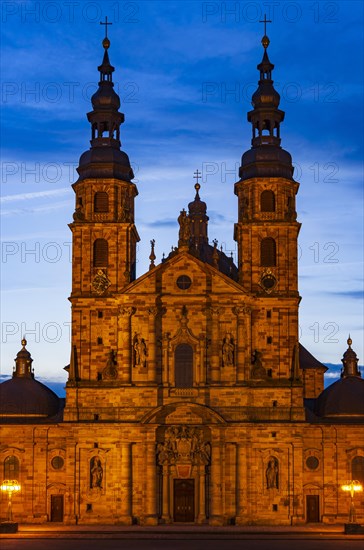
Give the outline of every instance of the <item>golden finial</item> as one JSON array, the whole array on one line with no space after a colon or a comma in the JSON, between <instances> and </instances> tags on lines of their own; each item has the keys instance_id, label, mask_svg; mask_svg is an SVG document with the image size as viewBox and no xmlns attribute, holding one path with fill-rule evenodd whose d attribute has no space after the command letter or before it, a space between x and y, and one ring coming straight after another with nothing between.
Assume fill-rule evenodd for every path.
<instances>
[{"instance_id":1,"label":"golden finial","mask_svg":"<svg viewBox=\"0 0 364 550\"><path fill-rule=\"evenodd\" d=\"M102 44L104 48L104 49L108 49L110 46L110 41L106 36L103 40Z\"/></svg>"},{"instance_id":2,"label":"golden finial","mask_svg":"<svg viewBox=\"0 0 364 550\"><path fill-rule=\"evenodd\" d=\"M153 238L150 242L151 246L151 253L149 257L150 261L150 264L149 269L151 269L155 267L155 262L156 256L154 251L155 245L155 241Z\"/></svg>"},{"instance_id":3,"label":"golden finial","mask_svg":"<svg viewBox=\"0 0 364 550\"><path fill-rule=\"evenodd\" d=\"M352 341L351 336L350 338L350 333L347 341L347 345L348 343L349 347L351 347Z\"/></svg>"},{"instance_id":4,"label":"golden finial","mask_svg":"<svg viewBox=\"0 0 364 550\"><path fill-rule=\"evenodd\" d=\"M264 49L267 49L268 45L269 47L270 41L267 35L264 35L261 41L262 45L263 45Z\"/></svg>"},{"instance_id":5,"label":"golden finial","mask_svg":"<svg viewBox=\"0 0 364 550\"><path fill-rule=\"evenodd\" d=\"M26 340L24 335L22 341L21 339L21 344L23 347L24 349L27 344L27 340Z\"/></svg>"},{"instance_id":6,"label":"golden finial","mask_svg":"<svg viewBox=\"0 0 364 550\"><path fill-rule=\"evenodd\" d=\"M266 24L268 23L272 23L272 21L267 19L266 14L264 14L264 19L259 21L259 22L264 23L264 35L261 42L265 50L269 46L270 42L268 37L266 33Z\"/></svg>"}]
</instances>

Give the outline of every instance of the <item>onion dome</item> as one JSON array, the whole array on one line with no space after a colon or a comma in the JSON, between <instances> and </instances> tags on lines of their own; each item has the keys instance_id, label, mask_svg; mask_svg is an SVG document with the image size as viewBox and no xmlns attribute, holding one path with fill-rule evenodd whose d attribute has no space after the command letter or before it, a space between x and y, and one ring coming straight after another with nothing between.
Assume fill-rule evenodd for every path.
<instances>
[{"instance_id":1,"label":"onion dome","mask_svg":"<svg viewBox=\"0 0 364 550\"><path fill-rule=\"evenodd\" d=\"M269 39L265 34L262 40L264 51L261 63L257 65L260 75L257 89L252 96L253 111L248 112L247 117L252 126L252 148L243 154L239 175L242 180L258 177L283 177L287 179L293 179L293 168L291 155L281 147L280 124L284 119L285 113L278 109L281 97L274 87L272 77L274 66L269 59L267 51L269 44Z\"/></svg>"},{"instance_id":2,"label":"onion dome","mask_svg":"<svg viewBox=\"0 0 364 550\"><path fill-rule=\"evenodd\" d=\"M91 99L93 110L87 114L91 127L92 136L90 149L81 155L77 170L79 174L78 182L88 178L115 178L130 182L134 176L130 163L128 155L120 149L121 145L120 138L120 127L125 119L124 114L119 112L120 104L120 99L114 88L114 84L112 80L112 74L115 70L110 62L108 52L110 41L106 36L103 41L104 53L102 64L98 68L100 75L100 79L97 90Z\"/></svg>"},{"instance_id":3,"label":"onion dome","mask_svg":"<svg viewBox=\"0 0 364 550\"><path fill-rule=\"evenodd\" d=\"M55 393L46 386L34 379L34 375L31 369L32 359L30 353L25 347L27 343L25 339L22 340L22 348L16 356L15 363L16 364L12 379L6 381L0 384L0 418L17 418L28 417L47 418L52 417L59 412L61 401Z\"/></svg>"},{"instance_id":4,"label":"onion dome","mask_svg":"<svg viewBox=\"0 0 364 550\"><path fill-rule=\"evenodd\" d=\"M345 418L356 417L364 417L364 381L358 368L358 359L351 347L352 342L349 336L348 342L349 348L344 354L342 361L344 366L341 375L341 379L331 385L323 391L317 400L316 407L316 414L321 417L341 417Z\"/></svg>"}]
</instances>

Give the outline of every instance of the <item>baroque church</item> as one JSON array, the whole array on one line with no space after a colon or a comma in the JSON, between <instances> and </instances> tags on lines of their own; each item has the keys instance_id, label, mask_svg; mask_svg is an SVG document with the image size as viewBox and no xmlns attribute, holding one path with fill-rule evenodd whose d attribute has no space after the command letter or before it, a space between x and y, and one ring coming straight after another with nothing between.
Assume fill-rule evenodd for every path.
<instances>
[{"instance_id":1,"label":"baroque church","mask_svg":"<svg viewBox=\"0 0 364 550\"><path fill-rule=\"evenodd\" d=\"M296 196L300 184L294 180L291 154L281 147L281 126L285 113L279 109L280 97L271 80L274 66L268 56L269 38L262 37L263 57L258 66L259 80L247 117L252 129L251 146L242 156L239 178L234 187L239 209L233 232L238 252L237 264L208 239L208 212L199 183L195 184L195 198L178 213L179 231L177 246L157 265L152 240L149 271L136 278L136 249L139 237L135 222L135 200L138 194L128 156L121 148L120 129L124 119L113 83L114 68L109 61L109 38L104 38L99 87L92 99L92 111L86 114L91 127L91 148L81 155L74 185L75 209L70 227L73 241L72 287L72 342L65 401L36 379L25 338L16 359L12 378L0 384L0 466L2 479L17 479L22 489L13 500L15 520L25 523L62 522L69 524L134 524L149 525L179 523L222 525L266 524L293 525L310 522L341 523L347 521L350 498L341 490L340 485L354 478L364 484L364 384L350 337L343 358L342 378L324 390L325 367L298 342L298 317L299 307L297 242L300 226L296 213ZM356 498L357 521L364 522L364 499ZM6 519L7 497L1 496L1 520Z\"/></svg>"}]
</instances>

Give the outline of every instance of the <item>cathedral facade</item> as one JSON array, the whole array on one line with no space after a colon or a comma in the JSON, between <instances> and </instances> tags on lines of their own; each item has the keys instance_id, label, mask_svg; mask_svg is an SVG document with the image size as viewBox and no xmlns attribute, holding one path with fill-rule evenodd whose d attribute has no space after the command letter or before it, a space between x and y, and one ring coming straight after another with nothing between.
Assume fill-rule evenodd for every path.
<instances>
[{"instance_id":1,"label":"cathedral facade","mask_svg":"<svg viewBox=\"0 0 364 550\"><path fill-rule=\"evenodd\" d=\"M110 41L105 37L99 87L92 99L92 111L87 114L91 127L91 148L81 155L74 189L75 209L70 227L73 241L72 289L72 343L65 402L35 379L30 354L23 339L12 379L0 384L0 466L4 479L18 479L22 491L13 499L14 514L19 522L41 522L132 524L208 523L212 525L255 524L291 525L309 522L343 523L348 517L349 500L339 487L348 480L356 479L364 483L364 385L350 338L343 360L342 378L324 391L323 379L326 368L298 342L298 313L299 307L297 241L300 228L296 213L296 196L300 185L294 180L291 155L281 147L280 129L284 116L272 78L273 65L268 58L269 38L263 36L263 59L258 66L259 80L248 117L252 130L251 147L243 155L235 189L239 213L233 230L238 252L237 266L208 236L208 210L197 181L194 199L179 214L178 245L157 265L152 240L149 271L136 278L136 249L139 237L135 222L135 200L138 194L127 154L121 150L120 127L124 120L112 79L114 70L108 55ZM356 501L357 521L364 521L364 502L361 496ZM6 517L7 499L1 496L1 521Z\"/></svg>"}]
</instances>

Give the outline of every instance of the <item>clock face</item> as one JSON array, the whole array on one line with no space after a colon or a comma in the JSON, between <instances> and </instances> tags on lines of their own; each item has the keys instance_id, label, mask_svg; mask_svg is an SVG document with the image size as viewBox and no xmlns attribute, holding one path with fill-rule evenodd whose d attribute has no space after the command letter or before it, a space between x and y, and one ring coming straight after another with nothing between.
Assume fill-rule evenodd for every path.
<instances>
[{"instance_id":1,"label":"clock face","mask_svg":"<svg viewBox=\"0 0 364 550\"><path fill-rule=\"evenodd\" d=\"M276 285L277 284L277 280L276 279L272 273L265 273L261 278L261 285L264 289L268 293L272 291Z\"/></svg>"}]
</instances>

